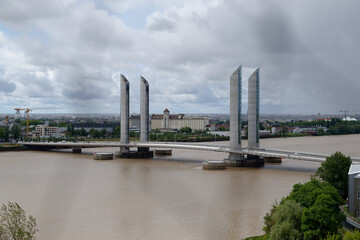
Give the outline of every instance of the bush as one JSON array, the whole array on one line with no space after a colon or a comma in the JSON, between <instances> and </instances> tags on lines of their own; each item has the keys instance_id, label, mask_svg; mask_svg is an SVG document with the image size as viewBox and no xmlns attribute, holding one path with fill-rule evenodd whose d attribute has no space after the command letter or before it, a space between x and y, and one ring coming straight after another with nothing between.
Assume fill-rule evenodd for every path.
<instances>
[{"instance_id":1,"label":"bush","mask_svg":"<svg viewBox=\"0 0 360 240\"><path fill-rule=\"evenodd\" d=\"M351 231L346 232L344 236L344 240L360 240L360 232L357 230L353 231L355 232L349 232Z\"/></svg>"},{"instance_id":2,"label":"bush","mask_svg":"<svg viewBox=\"0 0 360 240\"><path fill-rule=\"evenodd\" d=\"M23 240L30 240L35 239L35 234L38 230L36 228L36 219L32 216L26 217L25 211L16 203L7 202L7 205L3 204L0 210L0 240L6 239Z\"/></svg>"},{"instance_id":3,"label":"bush","mask_svg":"<svg viewBox=\"0 0 360 240\"><path fill-rule=\"evenodd\" d=\"M329 183L338 190L343 199L346 199L348 195L348 173L351 163L351 159L340 152L336 152L336 153L331 155L331 156L326 158L326 161L322 163L320 167L317 170L316 175L323 180Z\"/></svg>"},{"instance_id":4,"label":"bush","mask_svg":"<svg viewBox=\"0 0 360 240\"><path fill-rule=\"evenodd\" d=\"M274 224L269 233L269 240L273 240L292 239L293 240L301 239L302 236L300 227L301 225L302 209L301 205L293 200L287 200L275 208L271 217Z\"/></svg>"}]
</instances>

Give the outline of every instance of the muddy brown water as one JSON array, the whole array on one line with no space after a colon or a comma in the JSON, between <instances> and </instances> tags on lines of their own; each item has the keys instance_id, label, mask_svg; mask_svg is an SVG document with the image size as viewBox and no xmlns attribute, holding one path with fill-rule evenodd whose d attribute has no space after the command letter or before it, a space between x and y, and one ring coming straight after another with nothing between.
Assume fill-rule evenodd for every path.
<instances>
[{"instance_id":1,"label":"muddy brown water","mask_svg":"<svg viewBox=\"0 0 360 240\"><path fill-rule=\"evenodd\" d=\"M260 168L235 168L219 171L203 171L198 160L216 160L227 158L226 154L220 153L182 150L174 150L172 157L158 157L152 160L140 159L119 159L108 161L96 161L92 159L92 152L116 152L115 147L101 149L85 149L81 155L67 152L44 152L38 151L16 152L0 152L0 202L12 201L17 202L30 214L37 218L37 239L205 239L242 239L250 236L262 234L263 218L275 199L279 200L290 192L294 183L307 182L320 163L289 160L285 159L282 164L270 164ZM260 142L262 147L269 148L329 154L339 150L348 155L360 157L360 135L266 139ZM227 144L226 142L211 144Z\"/></svg>"}]
</instances>

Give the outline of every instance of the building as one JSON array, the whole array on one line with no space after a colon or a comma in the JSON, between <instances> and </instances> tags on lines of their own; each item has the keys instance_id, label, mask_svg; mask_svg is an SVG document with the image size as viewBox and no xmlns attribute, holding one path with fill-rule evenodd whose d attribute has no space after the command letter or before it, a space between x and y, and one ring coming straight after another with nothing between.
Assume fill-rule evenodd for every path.
<instances>
[{"instance_id":1,"label":"building","mask_svg":"<svg viewBox=\"0 0 360 240\"><path fill-rule=\"evenodd\" d=\"M33 133L33 137L40 137L44 138L49 137L62 137L64 136L67 129L66 127L51 127L46 125L42 125L40 126L36 126L34 131Z\"/></svg>"},{"instance_id":2,"label":"building","mask_svg":"<svg viewBox=\"0 0 360 240\"><path fill-rule=\"evenodd\" d=\"M119 123L108 123L104 124L92 122L85 122L81 123L73 123L72 125L74 128L74 130L78 130L85 129L86 132L88 132L92 129L100 131L103 129L105 129L107 133L112 133L114 129L118 126L119 126Z\"/></svg>"},{"instance_id":3,"label":"building","mask_svg":"<svg viewBox=\"0 0 360 240\"><path fill-rule=\"evenodd\" d=\"M140 129L140 115L138 114L132 114L130 117L130 129L137 130L139 131Z\"/></svg>"},{"instance_id":4,"label":"building","mask_svg":"<svg viewBox=\"0 0 360 240\"><path fill-rule=\"evenodd\" d=\"M229 131L230 129L230 125L221 125L210 124L206 125L206 128L210 131Z\"/></svg>"},{"instance_id":5,"label":"building","mask_svg":"<svg viewBox=\"0 0 360 240\"><path fill-rule=\"evenodd\" d=\"M360 218L360 164L352 164L348 172L348 209L350 213L354 214L355 217Z\"/></svg>"},{"instance_id":6,"label":"building","mask_svg":"<svg viewBox=\"0 0 360 240\"><path fill-rule=\"evenodd\" d=\"M151 117L151 130L155 130L158 129L166 131L177 130L178 130L184 127L189 127L193 130L205 130L207 125L209 124L209 119L205 117L189 117L183 114L170 114L170 111L166 108L163 113L164 114L153 114Z\"/></svg>"},{"instance_id":7,"label":"building","mask_svg":"<svg viewBox=\"0 0 360 240\"><path fill-rule=\"evenodd\" d=\"M342 121L357 121L357 119L356 118L352 118L347 116L347 117L342 118Z\"/></svg>"}]
</instances>

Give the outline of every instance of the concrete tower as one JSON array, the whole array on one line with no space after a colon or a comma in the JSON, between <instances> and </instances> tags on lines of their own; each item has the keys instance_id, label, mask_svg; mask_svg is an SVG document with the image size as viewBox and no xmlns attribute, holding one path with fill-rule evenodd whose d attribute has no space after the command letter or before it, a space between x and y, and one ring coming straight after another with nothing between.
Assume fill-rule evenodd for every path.
<instances>
[{"instance_id":1,"label":"concrete tower","mask_svg":"<svg viewBox=\"0 0 360 240\"><path fill-rule=\"evenodd\" d=\"M259 80L260 82L259 73L259 68L257 68L255 72L252 74L248 80L248 147L251 148L259 148Z\"/></svg>"},{"instance_id":2,"label":"concrete tower","mask_svg":"<svg viewBox=\"0 0 360 240\"><path fill-rule=\"evenodd\" d=\"M149 130L149 85L145 78L141 76L140 77L140 127L140 142L148 142L149 138L149 134L148 136Z\"/></svg>"},{"instance_id":3,"label":"concrete tower","mask_svg":"<svg viewBox=\"0 0 360 240\"><path fill-rule=\"evenodd\" d=\"M121 144L125 144L129 143L129 81L124 77L126 76L121 75L121 97L120 101L121 109L121 135L120 142ZM130 148L125 147L121 147L120 151L123 152L128 152Z\"/></svg>"},{"instance_id":4,"label":"concrete tower","mask_svg":"<svg viewBox=\"0 0 360 240\"><path fill-rule=\"evenodd\" d=\"M241 122L241 99L242 95L241 93L242 77L241 64L232 74L230 77L230 150L241 150L241 129L242 131ZM230 161L242 160L242 156L240 154L230 153L229 158Z\"/></svg>"}]
</instances>

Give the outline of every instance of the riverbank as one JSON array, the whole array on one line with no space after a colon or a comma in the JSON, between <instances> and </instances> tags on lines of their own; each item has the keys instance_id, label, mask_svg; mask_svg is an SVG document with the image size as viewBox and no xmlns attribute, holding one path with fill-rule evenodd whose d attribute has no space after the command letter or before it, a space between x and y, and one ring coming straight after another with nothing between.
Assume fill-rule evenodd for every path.
<instances>
[{"instance_id":1,"label":"riverbank","mask_svg":"<svg viewBox=\"0 0 360 240\"><path fill-rule=\"evenodd\" d=\"M258 236L250 237L243 240L266 240L267 238L267 236L265 235L261 235L263 236Z\"/></svg>"},{"instance_id":2,"label":"riverbank","mask_svg":"<svg viewBox=\"0 0 360 240\"><path fill-rule=\"evenodd\" d=\"M0 145L0 151L23 151L28 149L20 144L14 143L3 143L1 144Z\"/></svg>"}]
</instances>

